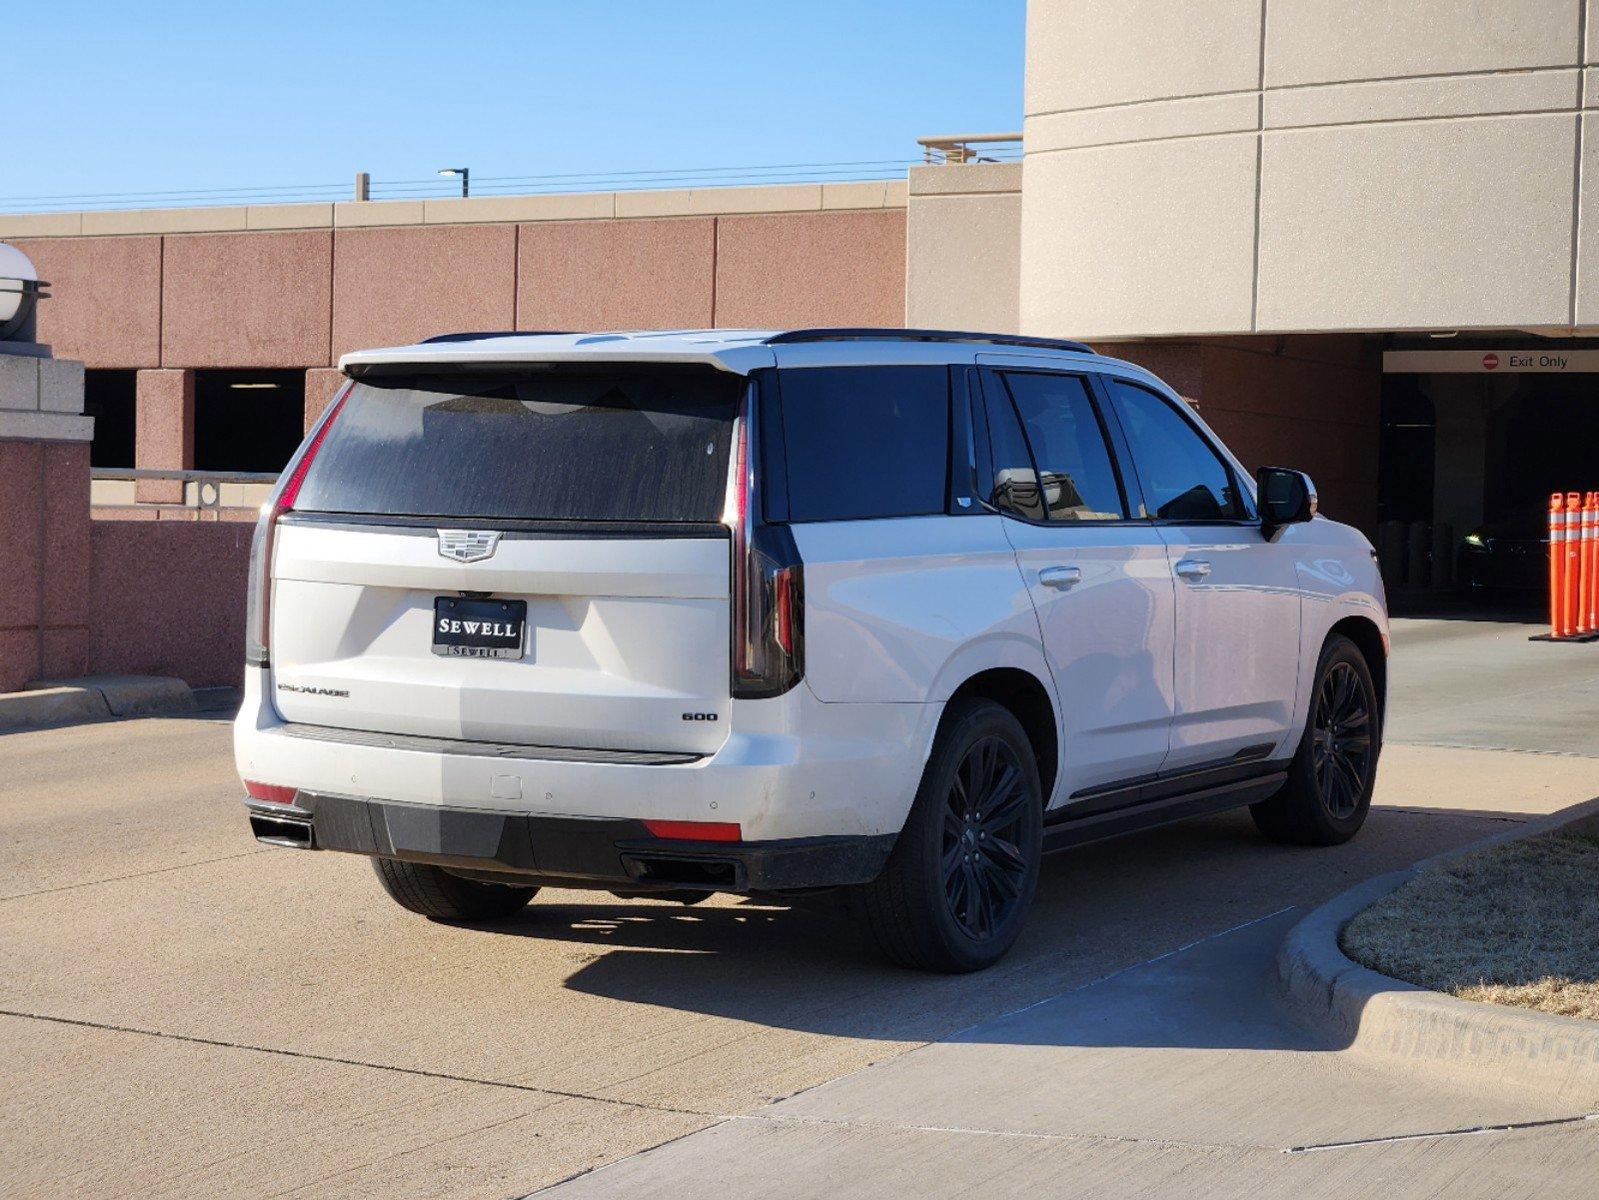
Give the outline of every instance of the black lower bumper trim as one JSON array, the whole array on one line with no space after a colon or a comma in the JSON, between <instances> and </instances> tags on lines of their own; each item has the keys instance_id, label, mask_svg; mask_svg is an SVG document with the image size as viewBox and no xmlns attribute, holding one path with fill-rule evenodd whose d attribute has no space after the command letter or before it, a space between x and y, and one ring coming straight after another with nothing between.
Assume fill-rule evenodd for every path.
<instances>
[{"instance_id":1,"label":"black lower bumper trim","mask_svg":"<svg viewBox=\"0 0 1599 1200\"><path fill-rule=\"evenodd\" d=\"M747 842L682 841L653 838L641 820L567 817L401 803L300 791L295 811L309 816L315 848L428 863L475 874L490 874L557 886L628 890L702 889L743 892L799 890L864 883L879 875L893 846L896 835L824 837ZM252 813L270 812L283 807L250 802Z\"/></svg>"}]
</instances>

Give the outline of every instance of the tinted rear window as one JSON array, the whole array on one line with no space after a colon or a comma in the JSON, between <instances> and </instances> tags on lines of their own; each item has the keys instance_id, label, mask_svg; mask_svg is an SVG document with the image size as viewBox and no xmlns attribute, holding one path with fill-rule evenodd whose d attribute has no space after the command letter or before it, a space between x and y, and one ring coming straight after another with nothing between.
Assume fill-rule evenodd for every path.
<instances>
[{"instance_id":1,"label":"tinted rear window","mask_svg":"<svg viewBox=\"0 0 1599 1200\"><path fill-rule=\"evenodd\" d=\"M733 423L744 380L707 367L587 368L535 367L430 375L407 374L366 377L355 385L314 460L294 507L302 510L367 514L592 521L715 522L722 517Z\"/></svg>"},{"instance_id":2,"label":"tinted rear window","mask_svg":"<svg viewBox=\"0 0 1599 1200\"><path fill-rule=\"evenodd\" d=\"M864 367L787 369L780 374L791 518L797 522L910 516L945 512L949 451L949 392L947 368L935 367Z\"/></svg>"}]
</instances>

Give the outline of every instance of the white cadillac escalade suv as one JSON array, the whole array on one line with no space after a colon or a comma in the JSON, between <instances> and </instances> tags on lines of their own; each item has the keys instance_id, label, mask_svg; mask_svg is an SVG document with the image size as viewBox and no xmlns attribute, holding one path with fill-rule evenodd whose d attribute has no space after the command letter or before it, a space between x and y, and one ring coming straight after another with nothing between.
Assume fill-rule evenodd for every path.
<instances>
[{"instance_id":1,"label":"white cadillac escalade suv","mask_svg":"<svg viewBox=\"0 0 1599 1200\"><path fill-rule=\"evenodd\" d=\"M1319 515L1308 478L1276 467L1249 476L1183 401L1147 371L1071 342L937 331L846 329L591 334L466 334L344 356L346 383L284 473L257 526L251 567L245 699L234 737L254 835L271 844L365 854L397 903L436 920L483 921L514 914L544 885L695 901L716 890L776 896L839 887L888 956L918 968L963 972L995 962L1018 937L1047 851L1245 804L1264 835L1324 846L1353 837L1367 817L1381 742L1388 636L1383 590L1367 539Z\"/></svg>"}]
</instances>

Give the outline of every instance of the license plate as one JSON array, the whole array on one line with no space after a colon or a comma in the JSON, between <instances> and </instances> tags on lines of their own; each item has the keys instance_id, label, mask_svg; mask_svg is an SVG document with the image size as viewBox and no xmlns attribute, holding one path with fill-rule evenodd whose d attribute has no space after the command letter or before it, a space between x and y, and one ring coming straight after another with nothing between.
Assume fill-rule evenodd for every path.
<instances>
[{"instance_id":1,"label":"license plate","mask_svg":"<svg viewBox=\"0 0 1599 1200\"><path fill-rule=\"evenodd\" d=\"M450 597L440 596L435 599L435 615L431 652L442 656L513 659L522 657L525 639L527 601Z\"/></svg>"}]
</instances>

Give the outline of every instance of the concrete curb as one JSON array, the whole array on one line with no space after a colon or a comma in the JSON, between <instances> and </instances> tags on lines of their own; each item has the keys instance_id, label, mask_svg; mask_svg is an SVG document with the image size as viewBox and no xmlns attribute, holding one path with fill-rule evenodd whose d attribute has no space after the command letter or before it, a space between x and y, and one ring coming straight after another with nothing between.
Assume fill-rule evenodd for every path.
<instances>
[{"instance_id":1,"label":"concrete curb","mask_svg":"<svg viewBox=\"0 0 1599 1200\"><path fill-rule=\"evenodd\" d=\"M1290 931L1278 951L1276 972L1285 997L1304 1023L1329 1035L1358 1053L1381 1058L1411 1070L1451 1076L1463 1083L1518 1088L1590 1111L1599 1110L1599 1022L1462 1000L1385 976L1349 960L1339 946L1340 933L1352 918L1430 866L1467 853L1593 821L1599 814L1599 800L1592 800L1545 818L1520 824L1504 832L1360 884L1311 912Z\"/></svg>"},{"instance_id":2,"label":"concrete curb","mask_svg":"<svg viewBox=\"0 0 1599 1200\"><path fill-rule=\"evenodd\" d=\"M186 713L197 710L195 695L184 681L172 677L123 675L100 675L71 680L41 680L29 685L23 692L0 694L0 732L108 719Z\"/></svg>"}]
</instances>

